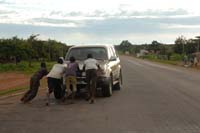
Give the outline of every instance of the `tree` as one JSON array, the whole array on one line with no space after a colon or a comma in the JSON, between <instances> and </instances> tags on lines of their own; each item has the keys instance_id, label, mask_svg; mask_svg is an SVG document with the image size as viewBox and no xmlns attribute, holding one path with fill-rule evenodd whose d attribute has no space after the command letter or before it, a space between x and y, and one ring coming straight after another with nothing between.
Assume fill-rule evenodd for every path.
<instances>
[{"instance_id":1,"label":"tree","mask_svg":"<svg viewBox=\"0 0 200 133\"><path fill-rule=\"evenodd\" d=\"M187 54L191 54L195 52L196 52L196 50L198 43L197 45L198 42L197 41L193 39L189 39L186 44L185 47L185 53Z\"/></svg>"},{"instance_id":2,"label":"tree","mask_svg":"<svg viewBox=\"0 0 200 133\"><path fill-rule=\"evenodd\" d=\"M185 49L187 42L186 38L183 36L179 36L175 41L174 49L175 53L182 54L186 53L185 52Z\"/></svg>"},{"instance_id":3,"label":"tree","mask_svg":"<svg viewBox=\"0 0 200 133\"><path fill-rule=\"evenodd\" d=\"M155 41L151 41L153 42L149 45L148 45L147 49L150 51L154 51L152 52L156 53L161 50L161 43L158 43L160 42L153 40Z\"/></svg>"},{"instance_id":4,"label":"tree","mask_svg":"<svg viewBox=\"0 0 200 133\"><path fill-rule=\"evenodd\" d=\"M123 52L124 54L126 51L131 52L132 46L132 45L128 40L124 40L120 43L119 48L119 50Z\"/></svg>"},{"instance_id":5,"label":"tree","mask_svg":"<svg viewBox=\"0 0 200 133\"><path fill-rule=\"evenodd\" d=\"M3 63L16 61L17 58L23 60L28 60L29 62L30 67L32 59L38 60L42 58L42 59L57 60L58 57L60 56L64 56L69 47L65 44L54 40L43 41L36 38L39 35L31 35L29 38L24 40L19 38L16 36L6 39L0 39L0 62ZM51 58L49 58L49 54L51 54Z\"/></svg>"},{"instance_id":6,"label":"tree","mask_svg":"<svg viewBox=\"0 0 200 133\"><path fill-rule=\"evenodd\" d=\"M30 51L28 52L29 54L29 67L31 67L32 58L34 54L33 45L35 41L37 36L39 36L39 34L34 35L33 33L27 40L29 48L30 48Z\"/></svg>"}]
</instances>

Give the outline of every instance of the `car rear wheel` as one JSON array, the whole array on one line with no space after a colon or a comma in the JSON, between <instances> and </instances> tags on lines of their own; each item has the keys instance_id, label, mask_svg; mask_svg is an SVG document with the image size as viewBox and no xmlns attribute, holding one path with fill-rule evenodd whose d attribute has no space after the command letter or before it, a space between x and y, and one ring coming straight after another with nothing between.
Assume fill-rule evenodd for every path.
<instances>
[{"instance_id":1,"label":"car rear wheel","mask_svg":"<svg viewBox=\"0 0 200 133\"><path fill-rule=\"evenodd\" d=\"M120 75L118 81L118 83L114 85L114 89L116 90L120 90L122 87L122 74L120 70Z\"/></svg>"},{"instance_id":2,"label":"car rear wheel","mask_svg":"<svg viewBox=\"0 0 200 133\"><path fill-rule=\"evenodd\" d=\"M102 93L104 97L110 97L112 94L113 83L112 82L112 76L107 84L102 86Z\"/></svg>"}]
</instances>

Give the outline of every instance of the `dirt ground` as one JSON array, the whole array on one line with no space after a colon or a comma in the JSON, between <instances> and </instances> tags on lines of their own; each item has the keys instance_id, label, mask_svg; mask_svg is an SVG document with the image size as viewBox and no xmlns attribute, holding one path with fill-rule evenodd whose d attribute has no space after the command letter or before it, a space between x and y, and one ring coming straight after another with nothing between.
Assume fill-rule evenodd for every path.
<instances>
[{"instance_id":1,"label":"dirt ground","mask_svg":"<svg viewBox=\"0 0 200 133\"><path fill-rule=\"evenodd\" d=\"M7 73L0 73L0 91L3 90L14 88L25 86L28 86L29 82L30 76L23 74L11 72Z\"/></svg>"}]
</instances>

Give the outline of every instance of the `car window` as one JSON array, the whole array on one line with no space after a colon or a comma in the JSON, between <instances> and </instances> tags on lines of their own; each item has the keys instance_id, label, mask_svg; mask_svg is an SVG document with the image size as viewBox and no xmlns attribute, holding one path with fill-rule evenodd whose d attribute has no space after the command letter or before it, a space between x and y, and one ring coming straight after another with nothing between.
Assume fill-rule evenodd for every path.
<instances>
[{"instance_id":1,"label":"car window","mask_svg":"<svg viewBox=\"0 0 200 133\"><path fill-rule=\"evenodd\" d=\"M111 47L111 50L114 57L117 57L117 55L116 55L114 47Z\"/></svg>"},{"instance_id":2,"label":"car window","mask_svg":"<svg viewBox=\"0 0 200 133\"><path fill-rule=\"evenodd\" d=\"M112 48L113 47L109 47L110 57L116 57L114 52Z\"/></svg>"},{"instance_id":3,"label":"car window","mask_svg":"<svg viewBox=\"0 0 200 133\"><path fill-rule=\"evenodd\" d=\"M81 48L72 48L66 56L66 60L69 60L70 57L73 56L78 60L84 60L86 59L88 54L92 54L95 59L106 60L108 59L108 57L106 49L102 47L85 47Z\"/></svg>"}]
</instances>

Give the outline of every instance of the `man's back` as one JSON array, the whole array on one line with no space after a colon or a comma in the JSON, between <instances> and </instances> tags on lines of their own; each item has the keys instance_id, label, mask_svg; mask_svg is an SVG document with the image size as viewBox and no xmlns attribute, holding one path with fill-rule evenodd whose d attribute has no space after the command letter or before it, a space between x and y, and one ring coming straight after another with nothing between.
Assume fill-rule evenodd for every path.
<instances>
[{"instance_id":1,"label":"man's back","mask_svg":"<svg viewBox=\"0 0 200 133\"><path fill-rule=\"evenodd\" d=\"M66 71L65 76L76 76L76 72L78 68L78 64L75 62L71 62L67 64L67 68Z\"/></svg>"},{"instance_id":2,"label":"man's back","mask_svg":"<svg viewBox=\"0 0 200 133\"><path fill-rule=\"evenodd\" d=\"M92 58L89 58L84 61L85 67L86 70L91 69L98 69L97 64L97 60Z\"/></svg>"},{"instance_id":3,"label":"man's back","mask_svg":"<svg viewBox=\"0 0 200 133\"><path fill-rule=\"evenodd\" d=\"M66 67L64 66L66 65L60 64L55 64L47 76L48 77L50 77L60 79L61 78L64 71Z\"/></svg>"}]
</instances>

